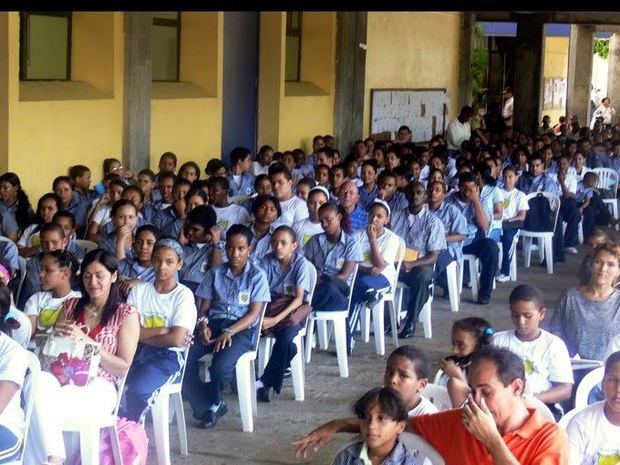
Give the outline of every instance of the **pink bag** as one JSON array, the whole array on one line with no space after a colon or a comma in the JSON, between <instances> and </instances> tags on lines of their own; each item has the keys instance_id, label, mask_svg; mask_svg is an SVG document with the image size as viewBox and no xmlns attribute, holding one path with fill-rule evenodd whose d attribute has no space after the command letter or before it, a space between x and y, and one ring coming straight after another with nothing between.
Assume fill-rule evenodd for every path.
<instances>
[{"instance_id":1,"label":"pink bag","mask_svg":"<svg viewBox=\"0 0 620 465\"><path fill-rule=\"evenodd\" d=\"M119 438L122 462L123 465L147 465L148 443L148 439L145 431L141 424L122 417L117 418L117 430ZM100 465L116 465L114 461L114 456L108 428L101 433L100 442ZM80 460L79 465L82 465Z\"/></svg>"}]
</instances>

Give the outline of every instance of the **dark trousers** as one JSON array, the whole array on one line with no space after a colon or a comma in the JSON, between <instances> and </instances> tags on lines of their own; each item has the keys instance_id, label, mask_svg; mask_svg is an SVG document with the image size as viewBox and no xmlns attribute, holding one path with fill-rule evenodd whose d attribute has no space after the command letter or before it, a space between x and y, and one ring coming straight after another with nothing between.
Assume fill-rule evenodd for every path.
<instances>
[{"instance_id":1,"label":"dark trousers","mask_svg":"<svg viewBox=\"0 0 620 465\"><path fill-rule=\"evenodd\" d=\"M429 298L430 293L429 286L432 281L434 273L432 266L418 266L407 272L401 269L399 280L404 283L409 287L409 297L407 305L407 310L406 321L415 323L421 310Z\"/></svg>"},{"instance_id":2,"label":"dark trousers","mask_svg":"<svg viewBox=\"0 0 620 465\"><path fill-rule=\"evenodd\" d=\"M583 223L582 223L584 238L586 238L593 233L597 225L601 226L605 226L609 224L611 217L607 206L603 201L598 193L594 192L590 200L589 206L585 208L583 212Z\"/></svg>"},{"instance_id":3,"label":"dark trousers","mask_svg":"<svg viewBox=\"0 0 620 465\"><path fill-rule=\"evenodd\" d=\"M222 392L225 385L230 383L233 378L237 361L246 352L252 350L256 328L250 328L235 334L232 338L232 345L214 353L211 365L209 368L210 382L205 384L199 378L199 359L205 355L213 351L213 344L205 345L200 341L199 334L195 334L195 341L190 350L183 385L183 396L190 404L196 418L201 418L210 406L219 404L222 398ZM218 337L224 328L231 326L236 321L225 319L210 320L209 326L212 332L212 338Z\"/></svg>"},{"instance_id":4,"label":"dark trousers","mask_svg":"<svg viewBox=\"0 0 620 465\"><path fill-rule=\"evenodd\" d=\"M138 422L153 404L160 389L165 385L173 382L179 375L184 360L182 352L140 344L136 353L127 378L125 392L125 401L119 415L128 419Z\"/></svg>"},{"instance_id":5,"label":"dark trousers","mask_svg":"<svg viewBox=\"0 0 620 465\"><path fill-rule=\"evenodd\" d=\"M390 285L389 281L381 274L374 276L368 273L360 273L357 274L352 293L352 300L347 323L348 343L348 347L350 347L350 341L356 329L363 303L365 300L367 291L372 290L389 289Z\"/></svg>"},{"instance_id":6,"label":"dark trousers","mask_svg":"<svg viewBox=\"0 0 620 465\"><path fill-rule=\"evenodd\" d=\"M513 241L515 236L519 231L519 228L510 228L508 229L503 229L501 238L502 248L502 259L501 274L508 276L510 275L511 260L516 250L512 250Z\"/></svg>"},{"instance_id":7,"label":"dark trousers","mask_svg":"<svg viewBox=\"0 0 620 465\"><path fill-rule=\"evenodd\" d=\"M336 278L325 275L321 275L315 290L311 304L315 311L341 311L346 309L348 305L348 298L349 288L347 283Z\"/></svg>"},{"instance_id":8,"label":"dark trousers","mask_svg":"<svg viewBox=\"0 0 620 465\"><path fill-rule=\"evenodd\" d=\"M271 332L275 339L275 343L272 350L271 356L263 373L260 379L264 385L273 387L276 393L280 393L283 381L284 373L291 361L297 353L297 347L292 341L302 328L304 324L300 324L295 326L281 328Z\"/></svg>"},{"instance_id":9,"label":"dark trousers","mask_svg":"<svg viewBox=\"0 0 620 465\"><path fill-rule=\"evenodd\" d=\"M560 209L553 240L554 261L564 261L564 248L569 247L576 247L578 244L578 227L581 217L576 201L574 197L561 197ZM566 231L563 232L563 222L567 222Z\"/></svg>"},{"instance_id":10,"label":"dark trousers","mask_svg":"<svg viewBox=\"0 0 620 465\"><path fill-rule=\"evenodd\" d=\"M463 253L475 255L480 260L480 276L479 297L491 297L493 280L497 272L499 255L499 248L494 240L489 238L480 238L475 240L470 244L463 247ZM470 278L475 280L475 277Z\"/></svg>"}]
</instances>

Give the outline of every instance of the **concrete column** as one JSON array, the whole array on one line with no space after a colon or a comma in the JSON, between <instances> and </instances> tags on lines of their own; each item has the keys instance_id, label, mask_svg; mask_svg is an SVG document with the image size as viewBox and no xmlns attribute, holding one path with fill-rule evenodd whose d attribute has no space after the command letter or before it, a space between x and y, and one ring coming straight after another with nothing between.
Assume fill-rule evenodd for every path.
<instances>
[{"instance_id":1,"label":"concrete column","mask_svg":"<svg viewBox=\"0 0 620 465\"><path fill-rule=\"evenodd\" d=\"M461 22L459 60L459 68L458 105L457 112L464 106L471 104L472 98L472 61L474 45L475 12L463 12Z\"/></svg>"},{"instance_id":2,"label":"concrete column","mask_svg":"<svg viewBox=\"0 0 620 465\"><path fill-rule=\"evenodd\" d=\"M514 98L513 127L517 130L533 133L537 127L542 100L542 79L544 48L544 19L536 15L519 15L517 21L517 34L515 42L515 75Z\"/></svg>"},{"instance_id":3,"label":"concrete column","mask_svg":"<svg viewBox=\"0 0 620 465\"><path fill-rule=\"evenodd\" d=\"M14 15L12 18L10 12L1 12L0 15L0 171L5 172L9 170L9 155L8 151L9 145L9 83L10 79L9 64L9 23L10 19L18 20ZM13 78L17 80L17 75Z\"/></svg>"},{"instance_id":4,"label":"concrete column","mask_svg":"<svg viewBox=\"0 0 620 465\"><path fill-rule=\"evenodd\" d=\"M607 95L610 99L613 107L615 107L618 111L620 108L620 33L615 33L610 37L609 46L608 71Z\"/></svg>"},{"instance_id":5,"label":"concrete column","mask_svg":"<svg viewBox=\"0 0 620 465\"><path fill-rule=\"evenodd\" d=\"M125 12L124 17L124 83L123 106L123 161L126 167L135 173L150 166L151 93L152 75L151 46L152 12Z\"/></svg>"},{"instance_id":6,"label":"concrete column","mask_svg":"<svg viewBox=\"0 0 620 465\"><path fill-rule=\"evenodd\" d=\"M359 45L366 45L367 29L367 12L337 12L336 72L334 115L334 134L337 146L344 156L348 155L353 142L362 137L366 66L366 50Z\"/></svg>"},{"instance_id":7,"label":"concrete column","mask_svg":"<svg viewBox=\"0 0 620 465\"><path fill-rule=\"evenodd\" d=\"M590 102L593 55L592 50L593 42L594 26L588 25L578 25L572 24L569 46L568 72L567 83L567 116L577 115L581 126L589 125L590 113Z\"/></svg>"}]
</instances>

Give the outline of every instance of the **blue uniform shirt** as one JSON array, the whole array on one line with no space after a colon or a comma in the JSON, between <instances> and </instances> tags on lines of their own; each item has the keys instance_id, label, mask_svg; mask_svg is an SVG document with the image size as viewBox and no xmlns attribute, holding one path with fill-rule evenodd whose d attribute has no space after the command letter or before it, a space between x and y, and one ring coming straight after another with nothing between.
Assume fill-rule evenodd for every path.
<instances>
[{"instance_id":1,"label":"blue uniform shirt","mask_svg":"<svg viewBox=\"0 0 620 465\"><path fill-rule=\"evenodd\" d=\"M251 195L254 191L254 183L255 179L253 175L249 172L245 172L240 175L241 177L238 185L235 181L232 173L228 173L229 187L229 195L230 197L242 195Z\"/></svg>"},{"instance_id":2,"label":"blue uniform shirt","mask_svg":"<svg viewBox=\"0 0 620 465\"><path fill-rule=\"evenodd\" d=\"M359 194L360 198L359 202L360 202L364 209L368 210L373 201L378 197L379 188L376 184L374 188L368 193L363 186L359 188Z\"/></svg>"},{"instance_id":3,"label":"blue uniform shirt","mask_svg":"<svg viewBox=\"0 0 620 465\"><path fill-rule=\"evenodd\" d=\"M467 227L468 231L466 240L463 242L463 246L469 245L477 237L486 237L487 231L480 231L475 221L475 213L473 203L469 201L463 203L459 198L459 191L456 191L444 199L444 203L454 205L463 215L467 223ZM489 197L480 199L484 213L488 221L489 227L491 227L493 216L493 206L491 198Z\"/></svg>"},{"instance_id":4,"label":"blue uniform shirt","mask_svg":"<svg viewBox=\"0 0 620 465\"><path fill-rule=\"evenodd\" d=\"M364 229L368 226L368 213L361 207L359 203L358 203L353 211L348 215L351 223L352 233Z\"/></svg>"},{"instance_id":5,"label":"blue uniform shirt","mask_svg":"<svg viewBox=\"0 0 620 465\"><path fill-rule=\"evenodd\" d=\"M272 251L271 242L272 233L275 228L271 226L268 231L263 237L259 238L258 237L254 229L253 223L250 228L253 234L253 238L251 244L251 254L250 258L258 264L261 260L265 256Z\"/></svg>"},{"instance_id":6,"label":"blue uniform shirt","mask_svg":"<svg viewBox=\"0 0 620 465\"><path fill-rule=\"evenodd\" d=\"M250 304L256 302L271 302L267 277L264 271L249 259L240 275L233 277L229 264L222 264L209 270L195 293L199 298L211 301L211 305L208 314L210 319L227 319L236 321L248 313Z\"/></svg>"},{"instance_id":7,"label":"blue uniform shirt","mask_svg":"<svg viewBox=\"0 0 620 465\"><path fill-rule=\"evenodd\" d=\"M402 209L394 212L390 223L392 231L404 239L407 248L413 249L419 252L421 256L425 256L430 252L443 250L447 248L443 224L439 218L428 210L425 205L416 215L410 213L409 209Z\"/></svg>"},{"instance_id":8,"label":"blue uniform shirt","mask_svg":"<svg viewBox=\"0 0 620 465\"><path fill-rule=\"evenodd\" d=\"M311 290L310 275L308 271L308 265L306 260L300 252L295 252L290 267L286 273L282 271L278 260L273 253L269 253L261 260L260 265L265 272L269 283L270 292L272 296L283 295L294 296L296 292L296 288L303 288L305 292L304 294L305 298Z\"/></svg>"},{"instance_id":9,"label":"blue uniform shirt","mask_svg":"<svg viewBox=\"0 0 620 465\"><path fill-rule=\"evenodd\" d=\"M443 225L445 235L459 234L467 237L468 233L467 221L459 209L453 205L448 203L442 202L437 210L431 212L439 218ZM463 241L458 242L447 242L447 247L450 254L456 261L461 261L462 257L462 251Z\"/></svg>"},{"instance_id":10,"label":"blue uniform shirt","mask_svg":"<svg viewBox=\"0 0 620 465\"><path fill-rule=\"evenodd\" d=\"M170 235L173 237L178 237L178 232L176 236L168 233L173 229L172 227L175 221L179 218L173 206L170 206L161 210L157 210L153 215L152 220L153 224L159 231L161 236L165 236Z\"/></svg>"},{"instance_id":11,"label":"blue uniform shirt","mask_svg":"<svg viewBox=\"0 0 620 465\"><path fill-rule=\"evenodd\" d=\"M116 255L116 231L112 231L106 233L104 232L100 240L99 244L99 248L103 249L115 255ZM131 247L125 245L125 256L131 258L135 258L135 253ZM132 234L135 234L135 230Z\"/></svg>"},{"instance_id":12,"label":"blue uniform shirt","mask_svg":"<svg viewBox=\"0 0 620 465\"><path fill-rule=\"evenodd\" d=\"M84 227L85 225L90 207L90 202L85 201L76 191L74 191L71 199L68 206L61 210L67 211L73 214L75 218L78 227Z\"/></svg>"},{"instance_id":13,"label":"blue uniform shirt","mask_svg":"<svg viewBox=\"0 0 620 465\"><path fill-rule=\"evenodd\" d=\"M408 208L408 202L405 195L402 193L397 191L392 197L391 199L386 201L392 213L402 209Z\"/></svg>"},{"instance_id":14,"label":"blue uniform shirt","mask_svg":"<svg viewBox=\"0 0 620 465\"><path fill-rule=\"evenodd\" d=\"M338 275L346 261L353 262L364 262L363 253L359 243L354 240L353 236L349 235L342 230L339 241L335 244L329 244L326 233L317 234L310 239L304 248L305 257L315 266L319 275L324 274L330 276Z\"/></svg>"},{"instance_id":15,"label":"blue uniform shirt","mask_svg":"<svg viewBox=\"0 0 620 465\"><path fill-rule=\"evenodd\" d=\"M551 176L545 173L542 174L535 177L529 173L522 173L517 183L517 188L526 194L537 192L545 192L561 196L562 192L558 182Z\"/></svg>"},{"instance_id":16,"label":"blue uniform shirt","mask_svg":"<svg viewBox=\"0 0 620 465\"><path fill-rule=\"evenodd\" d=\"M120 275L126 278L133 279L138 279L144 282L155 282L155 275L154 271L152 267L144 267L140 265L137 259L133 258L125 258L119 262L119 266L118 270Z\"/></svg>"},{"instance_id":17,"label":"blue uniform shirt","mask_svg":"<svg viewBox=\"0 0 620 465\"><path fill-rule=\"evenodd\" d=\"M204 278L211 260L213 251L213 242L198 244L194 243L183 246L183 265L179 273L179 280L194 292Z\"/></svg>"}]
</instances>

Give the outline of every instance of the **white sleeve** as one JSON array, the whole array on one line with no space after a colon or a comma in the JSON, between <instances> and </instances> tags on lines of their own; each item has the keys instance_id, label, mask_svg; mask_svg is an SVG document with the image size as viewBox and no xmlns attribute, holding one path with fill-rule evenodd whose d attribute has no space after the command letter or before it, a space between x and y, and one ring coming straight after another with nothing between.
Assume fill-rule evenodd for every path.
<instances>
[{"instance_id":1,"label":"white sleeve","mask_svg":"<svg viewBox=\"0 0 620 465\"><path fill-rule=\"evenodd\" d=\"M522 195L521 194L520 199L518 207L518 211L527 210L529 210L529 203L527 199L527 197L523 192Z\"/></svg>"},{"instance_id":2,"label":"white sleeve","mask_svg":"<svg viewBox=\"0 0 620 465\"><path fill-rule=\"evenodd\" d=\"M585 453L588 438L583 423L579 418L583 415L578 414L571 419L566 428L569 446L569 465L582 465L582 460Z\"/></svg>"},{"instance_id":3,"label":"white sleeve","mask_svg":"<svg viewBox=\"0 0 620 465\"><path fill-rule=\"evenodd\" d=\"M17 345L13 346L16 342L9 340L7 341L3 341L3 344L11 343L11 347L5 347L0 358L0 381L7 381L15 383L21 388L23 385L24 379L28 364L26 350ZM8 338L8 336L4 335L2 337Z\"/></svg>"},{"instance_id":4,"label":"white sleeve","mask_svg":"<svg viewBox=\"0 0 620 465\"><path fill-rule=\"evenodd\" d=\"M296 207L295 210L295 215L293 219L294 223L300 222L309 217L308 208L307 209L307 204L303 202L298 202Z\"/></svg>"},{"instance_id":5,"label":"white sleeve","mask_svg":"<svg viewBox=\"0 0 620 465\"><path fill-rule=\"evenodd\" d=\"M558 336L553 336L551 340L549 362L549 381L559 383L574 383L573 373L571 365L571 359L565 344Z\"/></svg>"},{"instance_id":6,"label":"white sleeve","mask_svg":"<svg viewBox=\"0 0 620 465\"><path fill-rule=\"evenodd\" d=\"M131 289L128 295L126 300L127 304L131 305L139 311L138 301L139 299L138 294L137 296L138 288L142 285L138 284Z\"/></svg>"},{"instance_id":7,"label":"white sleeve","mask_svg":"<svg viewBox=\"0 0 620 465\"><path fill-rule=\"evenodd\" d=\"M398 237L394 233L389 240L385 242L383 250L380 251L383 259L388 263L394 264L396 262L396 258L398 251L399 245L399 241Z\"/></svg>"},{"instance_id":8,"label":"white sleeve","mask_svg":"<svg viewBox=\"0 0 620 465\"><path fill-rule=\"evenodd\" d=\"M102 225L103 220L105 219L109 212L108 208L104 207L100 209L93 215L91 221L99 225Z\"/></svg>"},{"instance_id":9,"label":"white sleeve","mask_svg":"<svg viewBox=\"0 0 620 465\"><path fill-rule=\"evenodd\" d=\"M243 207L239 207L242 209L239 212L238 216L238 220L239 224L242 224L248 226L250 222L249 214L247 210Z\"/></svg>"},{"instance_id":10,"label":"white sleeve","mask_svg":"<svg viewBox=\"0 0 620 465\"><path fill-rule=\"evenodd\" d=\"M173 313L170 319L169 326L177 326L185 328L191 331L193 331L195 327L197 316L197 309L196 309L194 296L188 288L184 287L182 291L176 296Z\"/></svg>"},{"instance_id":11,"label":"white sleeve","mask_svg":"<svg viewBox=\"0 0 620 465\"><path fill-rule=\"evenodd\" d=\"M34 293L26 302L24 308L24 313L29 316L34 316L38 317L40 308L39 304L40 298L40 293Z\"/></svg>"}]
</instances>

